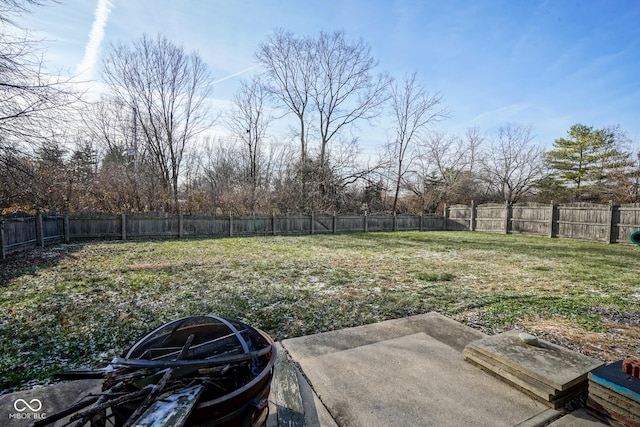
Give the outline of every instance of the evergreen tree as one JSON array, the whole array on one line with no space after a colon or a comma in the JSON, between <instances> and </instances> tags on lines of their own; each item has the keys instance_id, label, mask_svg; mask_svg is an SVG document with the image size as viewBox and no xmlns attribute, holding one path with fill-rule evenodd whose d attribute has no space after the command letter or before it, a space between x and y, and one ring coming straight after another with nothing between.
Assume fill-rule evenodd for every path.
<instances>
[{"instance_id":1,"label":"evergreen tree","mask_svg":"<svg viewBox=\"0 0 640 427\"><path fill-rule=\"evenodd\" d=\"M560 138L554 141L554 149L547 153L546 158L549 168L554 172L554 176L562 186L573 191L573 201L603 201L612 194L613 182L620 172L628 166L629 154L621 149L621 133L617 127L596 129L591 126L576 124L571 127L566 138Z\"/></svg>"}]
</instances>

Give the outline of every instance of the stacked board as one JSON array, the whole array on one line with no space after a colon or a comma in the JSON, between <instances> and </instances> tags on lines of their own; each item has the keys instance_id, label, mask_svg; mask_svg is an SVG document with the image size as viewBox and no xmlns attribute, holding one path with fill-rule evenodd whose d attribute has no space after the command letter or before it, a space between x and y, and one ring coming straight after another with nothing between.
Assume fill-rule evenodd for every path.
<instances>
[{"instance_id":1,"label":"stacked board","mask_svg":"<svg viewBox=\"0 0 640 427\"><path fill-rule=\"evenodd\" d=\"M640 380L622 371L623 361L619 361L596 370L589 374L588 379L589 395L587 405L592 414L601 418L612 425L640 427Z\"/></svg>"},{"instance_id":2,"label":"stacked board","mask_svg":"<svg viewBox=\"0 0 640 427\"><path fill-rule=\"evenodd\" d=\"M522 391L552 408L559 408L575 397L587 390L587 376L589 372L602 366L602 362L543 340L536 340L536 345L527 344L521 337L520 331L510 331L471 342L465 347L463 354L466 360L493 375L509 383Z\"/></svg>"}]
</instances>

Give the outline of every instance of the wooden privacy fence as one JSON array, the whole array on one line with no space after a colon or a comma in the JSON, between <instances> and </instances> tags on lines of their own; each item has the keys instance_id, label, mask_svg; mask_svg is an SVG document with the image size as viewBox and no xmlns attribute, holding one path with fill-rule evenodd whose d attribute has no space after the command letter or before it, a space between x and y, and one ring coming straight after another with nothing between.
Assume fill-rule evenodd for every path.
<instances>
[{"instance_id":1,"label":"wooden privacy fence","mask_svg":"<svg viewBox=\"0 0 640 427\"><path fill-rule=\"evenodd\" d=\"M476 206L456 205L445 208L448 229L484 231L506 233L517 233L564 238L582 239L612 243L629 243L630 234L640 229L640 204L624 205L570 204L566 205L550 204L524 204L520 205L490 204Z\"/></svg>"},{"instance_id":2,"label":"wooden privacy fence","mask_svg":"<svg viewBox=\"0 0 640 427\"><path fill-rule=\"evenodd\" d=\"M39 245L43 246L46 244L58 243L64 241L64 216L54 215L39 214L34 216L11 218L0 217L0 258L4 259L7 253Z\"/></svg>"},{"instance_id":3,"label":"wooden privacy fence","mask_svg":"<svg viewBox=\"0 0 640 427\"><path fill-rule=\"evenodd\" d=\"M251 215L242 216L155 214L75 214L61 215L39 214L34 217L14 218L0 217L0 253L2 260L9 253L22 249L54 243L93 239L112 240L171 238L221 237L268 235L290 235L379 231L443 230L444 217L435 215L347 214L328 215L323 214Z\"/></svg>"},{"instance_id":4,"label":"wooden privacy fence","mask_svg":"<svg viewBox=\"0 0 640 427\"><path fill-rule=\"evenodd\" d=\"M551 237L583 239L613 243L629 243L629 235L640 228L640 204L628 205L590 205L524 204L520 205L488 204L475 206L471 205L455 205L444 208L444 215L339 214L335 215L321 214L251 215L238 216L157 214L73 214L63 215L41 214L31 217L16 218L0 217L0 258L4 259L8 253L21 249L55 243L94 239L132 239L220 237L266 235L291 235L377 231L444 230L464 230L539 235Z\"/></svg>"}]
</instances>

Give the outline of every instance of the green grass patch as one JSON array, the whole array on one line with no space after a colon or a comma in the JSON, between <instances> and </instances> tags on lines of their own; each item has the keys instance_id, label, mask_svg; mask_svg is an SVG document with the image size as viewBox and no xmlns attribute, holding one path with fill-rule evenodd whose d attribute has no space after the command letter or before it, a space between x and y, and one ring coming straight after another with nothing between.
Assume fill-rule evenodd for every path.
<instances>
[{"instance_id":1,"label":"green grass patch","mask_svg":"<svg viewBox=\"0 0 640 427\"><path fill-rule=\"evenodd\" d=\"M429 282L438 282L443 281L447 282L451 281L455 279L455 275L448 273L420 272L416 274L416 279Z\"/></svg>"},{"instance_id":2,"label":"green grass patch","mask_svg":"<svg viewBox=\"0 0 640 427\"><path fill-rule=\"evenodd\" d=\"M348 327L437 310L490 334L516 327L546 331L550 322L583 334L574 341L578 347L586 335L596 343L588 353L608 360L637 350L638 337L617 334L613 348L607 334L640 328L639 247L527 236L463 232L404 232L301 236L274 236L222 239L120 242L62 245L4 261L0 268L0 391L50 380L53 371L101 366L154 327L179 317L210 313L240 319L280 339ZM558 326L553 334L566 332Z\"/></svg>"}]
</instances>

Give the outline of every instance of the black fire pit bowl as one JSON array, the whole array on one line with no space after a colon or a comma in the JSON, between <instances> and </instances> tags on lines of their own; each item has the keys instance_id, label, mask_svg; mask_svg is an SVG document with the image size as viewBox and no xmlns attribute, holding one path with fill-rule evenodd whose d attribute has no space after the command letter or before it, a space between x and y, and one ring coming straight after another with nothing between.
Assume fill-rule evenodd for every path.
<instances>
[{"instance_id":1,"label":"black fire pit bowl","mask_svg":"<svg viewBox=\"0 0 640 427\"><path fill-rule=\"evenodd\" d=\"M211 315L204 315L184 318L167 323L151 332L137 342L118 359L114 359L115 364L136 369L158 370L170 366L182 372L191 371L186 375L177 375L173 388L195 383L204 384L205 388L188 418L185 426L256 427L264 425L268 414L267 403L276 356L276 350L272 339L266 334L239 321ZM140 404L140 400L119 405L113 408L116 426L122 426ZM186 351L182 348L192 334L193 341Z\"/></svg>"}]
</instances>

